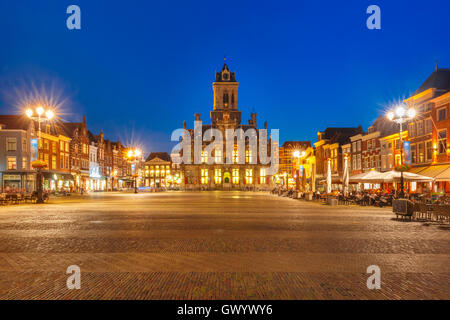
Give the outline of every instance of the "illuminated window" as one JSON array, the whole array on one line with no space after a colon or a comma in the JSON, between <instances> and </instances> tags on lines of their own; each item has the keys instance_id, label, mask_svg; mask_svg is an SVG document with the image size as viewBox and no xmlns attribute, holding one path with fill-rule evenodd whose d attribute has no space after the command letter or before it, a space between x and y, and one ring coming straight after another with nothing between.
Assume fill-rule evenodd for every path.
<instances>
[{"instance_id":1,"label":"illuminated window","mask_svg":"<svg viewBox=\"0 0 450 320\"><path fill-rule=\"evenodd\" d=\"M208 182L208 169L201 169L201 183L203 184L207 184Z\"/></svg>"},{"instance_id":2,"label":"illuminated window","mask_svg":"<svg viewBox=\"0 0 450 320\"><path fill-rule=\"evenodd\" d=\"M238 163L238 150L234 149L236 150L233 150L233 163Z\"/></svg>"},{"instance_id":3,"label":"illuminated window","mask_svg":"<svg viewBox=\"0 0 450 320\"><path fill-rule=\"evenodd\" d=\"M22 160L22 169L25 170L27 169L27 157L23 157Z\"/></svg>"},{"instance_id":4,"label":"illuminated window","mask_svg":"<svg viewBox=\"0 0 450 320\"><path fill-rule=\"evenodd\" d=\"M7 166L8 170L16 170L17 168L17 164L16 157L7 157Z\"/></svg>"},{"instance_id":5,"label":"illuminated window","mask_svg":"<svg viewBox=\"0 0 450 320\"><path fill-rule=\"evenodd\" d=\"M446 152L447 146L447 130L442 130L438 132L438 152L441 154Z\"/></svg>"},{"instance_id":6,"label":"illuminated window","mask_svg":"<svg viewBox=\"0 0 450 320\"><path fill-rule=\"evenodd\" d=\"M215 162L218 163L222 163L222 150L220 150L216 149L215 152Z\"/></svg>"},{"instance_id":7,"label":"illuminated window","mask_svg":"<svg viewBox=\"0 0 450 320\"><path fill-rule=\"evenodd\" d=\"M239 169L232 169L232 183L234 184L238 184L239 182Z\"/></svg>"},{"instance_id":8,"label":"illuminated window","mask_svg":"<svg viewBox=\"0 0 450 320\"><path fill-rule=\"evenodd\" d=\"M206 163L208 158L207 155L207 151L202 151L201 156L201 161L202 163Z\"/></svg>"},{"instance_id":9,"label":"illuminated window","mask_svg":"<svg viewBox=\"0 0 450 320\"><path fill-rule=\"evenodd\" d=\"M246 184L252 184L253 182L253 170L251 169L246 169L246 173L245 180Z\"/></svg>"},{"instance_id":10,"label":"illuminated window","mask_svg":"<svg viewBox=\"0 0 450 320\"><path fill-rule=\"evenodd\" d=\"M52 156L52 169L56 169L57 167L57 161L56 156Z\"/></svg>"},{"instance_id":11,"label":"illuminated window","mask_svg":"<svg viewBox=\"0 0 450 320\"><path fill-rule=\"evenodd\" d=\"M252 157L251 150L246 150L246 163L251 163L252 161Z\"/></svg>"},{"instance_id":12,"label":"illuminated window","mask_svg":"<svg viewBox=\"0 0 450 320\"><path fill-rule=\"evenodd\" d=\"M266 170L265 168L261 168L260 171L260 182L261 184L265 184L266 182Z\"/></svg>"},{"instance_id":13,"label":"illuminated window","mask_svg":"<svg viewBox=\"0 0 450 320\"><path fill-rule=\"evenodd\" d=\"M221 169L215 169L215 182L216 184L220 184L222 181L222 174Z\"/></svg>"},{"instance_id":14,"label":"illuminated window","mask_svg":"<svg viewBox=\"0 0 450 320\"><path fill-rule=\"evenodd\" d=\"M424 155L425 157L424 148L424 143L419 143L418 146L418 159L419 157L418 161L419 163L423 163L424 161Z\"/></svg>"}]
</instances>

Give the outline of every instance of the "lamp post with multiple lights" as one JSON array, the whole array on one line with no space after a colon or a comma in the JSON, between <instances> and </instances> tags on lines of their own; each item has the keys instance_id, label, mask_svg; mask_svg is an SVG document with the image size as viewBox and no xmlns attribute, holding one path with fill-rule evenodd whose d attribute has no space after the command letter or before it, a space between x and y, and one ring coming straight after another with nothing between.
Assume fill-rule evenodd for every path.
<instances>
[{"instance_id":1,"label":"lamp post with multiple lights","mask_svg":"<svg viewBox=\"0 0 450 320\"><path fill-rule=\"evenodd\" d=\"M404 105L398 105L394 111L387 112L387 117L388 119L397 123L400 125L400 166L404 165L403 164L403 139L402 141L403 124L409 121L415 117L416 113L415 109L411 108L407 109ZM400 179L401 186L400 198L404 198L404 185L403 170L404 169L400 168L401 176L401 181Z\"/></svg>"},{"instance_id":2,"label":"lamp post with multiple lights","mask_svg":"<svg viewBox=\"0 0 450 320\"><path fill-rule=\"evenodd\" d=\"M297 150L293 152L293 155L296 159L297 157L298 165L298 172L296 181L297 183L297 189L299 189L300 169L301 168L300 159L302 159L306 154L306 152L304 151L299 151ZM302 178L305 173L305 171L303 167L302 170Z\"/></svg>"},{"instance_id":3,"label":"lamp post with multiple lights","mask_svg":"<svg viewBox=\"0 0 450 320\"><path fill-rule=\"evenodd\" d=\"M135 171L133 175L134 179L134 193L138 193L137 188L137 178L138 176L137 169L136 165L138 161L138 159L142 154L142 152L138 149L130 149L127 153L127 158L134 163L135 167Z\"/></svg>"},{"instance_id":4,"label":"lamp post with multiple lights","mask_svg":"<svg viewBox=\"0 0 450 320\"><path fill-rule=\"evenodd\" d=\"M30 119L38 122L38 150L41 143L41 123L43 122L52 120L54 117L54 112L49 109L45 110L43 106L38 106L33 110L32 108L28 108L25 113ZM37 198L36 203L44 203L43 195L42 174L42 169L46 167L47 164L41 163L37 163L32 166L37 169Z\"/></svg>"}]
</instances>

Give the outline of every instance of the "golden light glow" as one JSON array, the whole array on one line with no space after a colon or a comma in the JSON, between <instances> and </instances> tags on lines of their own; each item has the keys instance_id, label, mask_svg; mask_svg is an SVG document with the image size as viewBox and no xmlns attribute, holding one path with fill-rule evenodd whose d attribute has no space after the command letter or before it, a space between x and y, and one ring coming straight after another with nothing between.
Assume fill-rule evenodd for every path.
<instances>
[{"instance_id":1,"label":"golden light glow","mask_svg":"<svg viewBox=\"0 0 450 320\"><path fill-rule=\"evenodd\" d=\"M387 113L387 118L392 121L395 115L394 116L394 112L391 111Z\"/></svg>"},{"instance_id":2,"label":"golden light glow","mask_svg":"<svg viewBox=\"0 0 450 320\"><path fill-rule=\"evenodd\" d=\"M398 117L403 117L406 113L406 111L404 107L402 106L398 106L395 111L395 112Z\"/></svg>"},{"instance_id":3,"label":"golden light glow","mask_svg":"<svg viewBox=\"0 0 450 320\"><path fill-rule=\"evenodd\" d=\"M409 118L414 118L416 114L416 113L415 109L411 108L409 110L408 108L407 115Z\"/></svg>"},{"instance_id":4,"label":"golden light glow","mask_svg":"<svg viewBox=\"0 0 450 320\"><path fill-rule=\"evenodd\" d=\"M44 108L42 106L38 106L36 109L37 114L40 116L44 113Z\"/></svg>"},{"instance_id":5,"label":"golden light glow","mask_svg":"<svg viewBox=\"0 0 450 320\"><path fill-rule=\"evenodd\" d=\"M33 114L33 110L31 109L27 109L26 112L25 112L28 117L31 118Z\"/></svg>"},{"instance_id":6,"label":"golden light glow","mask_svg":"<svg viewBox=\"0 0 450 320\"><path fill-rule=\"evenodd\" d=\"M51 110L47 110L45 114L48 120L51 120L54 116L54 112Z\"/></svg>"}]
</instances>

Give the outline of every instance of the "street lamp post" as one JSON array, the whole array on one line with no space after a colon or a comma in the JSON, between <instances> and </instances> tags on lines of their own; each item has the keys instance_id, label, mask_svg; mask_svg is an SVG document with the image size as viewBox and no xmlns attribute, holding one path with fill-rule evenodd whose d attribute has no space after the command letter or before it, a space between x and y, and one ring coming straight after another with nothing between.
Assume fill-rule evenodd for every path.
<instances>
[{"instance_id":1,"label":"street lamp post","mask_svg":"<svg viewBox=\"0 0 450 320\"><path fill-rule=\"evenodd\" d=\"M136 165L138 161L138 159L142 154L142 152L138 149L132 149L128 151L127 155L128 159L134 163L135 165L135 173L133 174L134 180L134 193L138 193L137 188L137 179L138 175Z\"/></svg>"},{"instance_id":2,"label":"street lamp post","mask_svg":"<svg viewBox=\"0 0 450 320\"><path fill-rule=\"evenodd\" d=\"M397 123L400 125L400 166L404 165L403 164L403 141L402 136L403 128L403 124L410 120L414 118L416 114L415 109L411 108L407 110L404 105L400 105L396 107L395 111L391 111L387 113L388 119ZM400 168L401 176L400 180L401 186L400 198L404 198L404 185L403 168Z\"/></svg>"},{"instance_id":3,"label":"street lamp post","mask_svg":"<svg viewBox=\"0 0 450 320\"><path fill-rule=\"evenodd\" d=\"M38 150L41 143L41 123L46 121L50 121L54 117L54 113L51 109L45 110L42 106L38 106L34 109L28 108L25 112L30 119L38 122ZM37 174L36 178L37 180L37 198L36 203L44 203L43 197L42 174L42 170L45 166L42 164L36 164Z\"/></svg>"},{"instance_id":4,"label":"street lamp post","mask_svg":"<svg viewBox=\"0 0 450 320\"><path fill-rule=\"evenodd\" d=\"M296 182L298 182L297 184L299 187L300 172L301 166L300 159L302 159L306 154L306 152L305 151L301 151L301 152L297 150L298 151L294 151L293 154L294 157L297 158L298 164L298 172ZM303 167L302 170L302 178L305 173L305 171ZM298 191L300 191L299 189Z\"/></svg>"}]
</instances>

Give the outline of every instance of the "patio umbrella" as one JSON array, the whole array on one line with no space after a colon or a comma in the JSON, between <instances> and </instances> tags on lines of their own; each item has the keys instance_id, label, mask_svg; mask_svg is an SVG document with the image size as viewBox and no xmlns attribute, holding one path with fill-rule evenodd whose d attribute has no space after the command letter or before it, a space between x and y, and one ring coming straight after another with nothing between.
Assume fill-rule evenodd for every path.
<instances>
[{"instance_id":1,"label":"patio umbrella","mask_svg":"<svg viewBox=\"0 0 450 320\"><path fill-rule=\"evenodd\" d=\"M326 181L327 183L327 193L331 193L331 185L332 181L331 176L331 164L330 160L328 160L327 177Z\"/></svg>"},{"instance_id":2,"label":"patio umbrella","mask_svg":"<svg viewBox=\"0 0 450 320\"><path fill-rule=\"evenodd\" d=\"M350 182L362 182L360 183L369 182L383 182L382 179L383 181L382 173L379 173L381 172L375 170L371 170L371 171L364 172L356 175L350 176L349 179Z\"/></svg>"},{"instance_id":3,"label":"patio umbrella","mask_svg":"<svg viewBox=\"0 0 450 320\"><path fill-rule=\"evenodd\" d=\"M345 157L344 160L344 164L343 181L343 188L344 196L347 196L348 194L349 178L348 161L347 157Z\"/></svg>"},{"instance_id":4,"label":"patio umbrella","mask_svg":"<svg viewBox=\"0 0 450 320\"><path fill-rule=\"evenodd\" d=\"M375 176L371 178L366 179L366 182L384 182L389 183L396 182L400 182L401 178L401 172L399 171L392 170L392 171L381 173L377 176ZM434 181L434 178L429 177L412 173L410 172L403 172L403 178L405 182L430 182Z\"/></svg>"}]
</instances>

